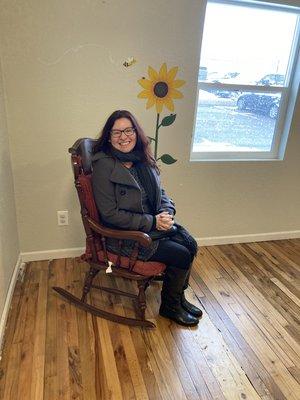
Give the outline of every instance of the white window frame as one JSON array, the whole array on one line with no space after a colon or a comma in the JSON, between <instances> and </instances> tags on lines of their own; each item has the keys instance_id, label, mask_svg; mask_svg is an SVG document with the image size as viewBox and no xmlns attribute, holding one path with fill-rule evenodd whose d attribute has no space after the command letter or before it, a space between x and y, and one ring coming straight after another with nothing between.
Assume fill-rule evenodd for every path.
<instances>
[{"instance_id":1,"label":"white window frame","mask_svg":"<svg viewBox=\"0 0 300 400\"><path fill-rule=\"evenodd\" d=\"M194 117L193 132L190 153L190 161L266 161L283 160L286 146L287 143L298 94L299 94L300 72L300 7L295 7L286 5L247 0L208 0L207 2L267 9L270 10L290 12L294 14L298 13L297 23L290 60L287 70L284 86L268 86L215 83L202 81L198 81ZM274 93L281 93L281 98L279 112L274 131L273 139L270 151L258 151L260 152L246 151L222 152L218 151L204 152L193 152L193 146L196 129L197 113L199 97L199 90L204 90L208 88L212 88L222 90L236 90L253 92ZM205 15L202 21L204 29ZM200 66L201 53L200 51L199 65L198 70Z\"/></svg>"}]
</instances>

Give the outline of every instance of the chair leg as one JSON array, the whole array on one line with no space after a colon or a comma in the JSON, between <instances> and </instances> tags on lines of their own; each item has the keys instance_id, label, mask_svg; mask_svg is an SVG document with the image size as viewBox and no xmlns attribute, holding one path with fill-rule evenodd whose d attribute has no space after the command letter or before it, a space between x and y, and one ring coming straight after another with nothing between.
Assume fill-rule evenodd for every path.
<instances>
[{"instance_id":1,"label":"chair leg","mask_svg":"<svg viewBox=\"0 0 300 400\"><path fill-rule=\"evenodd\" d=\"M149 285L149 281L148 279L146 280L137 281L138 290L137 301L137 309L139 316L142 320L145 320L146 300L145 291Z\"/></svg>"},{"instance_id":2,"label":"chair leg","mask_svg":"<svg viewBox=\"0 0 300 400\"><path fill-rule=\"evenodd\" d=\"M82 294L81 301L86 302L86 299L87 295L89 292L90 291L93 280L99 271L99 269L91 267L90 267L89 271L86 273L83 290Z\"/></svg>"}]
</instances>

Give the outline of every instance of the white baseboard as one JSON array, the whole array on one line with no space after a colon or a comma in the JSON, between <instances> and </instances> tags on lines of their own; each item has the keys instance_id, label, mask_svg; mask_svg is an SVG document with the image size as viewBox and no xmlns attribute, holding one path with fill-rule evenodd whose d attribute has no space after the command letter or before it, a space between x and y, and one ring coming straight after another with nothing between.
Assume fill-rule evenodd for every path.
<instances>
[{"instance_id":1,"label":"white baseboard","mask_svg":"<svg viewBox=\"0 0 300 400\"><path fill-rule=\"evenodd\" d=\"M67 258L77 257L84 253L85 252L85 248L81 247L79 248L67 248L63 249L47 250L43 251L25 252L21 253L22 261L24 262L37 261L54 259Z\"/></svg>"},{"instance_id":2,"label":"white baseboard","mask_svg":"<svg viewBox=\"0 0 300 400\"><path fill-rule=\"evenodd\" d=\"M16 263L9 285L3 311L1 316L0 325L0 359L1 357L1 353L5 330L7 319L9 312L12 298L14 291L15 286L21 269L24 265L24 263L20 254Z\"/></svg>"},{"instance_id":3,"label":"white baseboard","mask_svg":"<svg viewBox=\"0 0 300 400\"><path fill-rule=\"evenodd\" d=\"M207 246L227 244L243 243L252 242L268 241L273 240L280 240L287 239L300 238L300 230L295 231L275 232L266 233L252 234L242 235L226 236L212 237L196 238L197 242L199 246Z\"/></svg>"}]
</instances>

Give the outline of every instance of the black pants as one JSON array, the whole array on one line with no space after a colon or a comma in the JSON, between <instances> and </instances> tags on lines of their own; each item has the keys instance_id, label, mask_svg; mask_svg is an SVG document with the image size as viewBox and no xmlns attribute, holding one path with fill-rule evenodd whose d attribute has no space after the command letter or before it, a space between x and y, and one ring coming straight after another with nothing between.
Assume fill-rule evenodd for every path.
<instances>
[{"instance_id":1,"label":"black pants","mask_svg":"<svg viewBox=\"0 0 300 400\"><path fill-rule=\"evenodd\" d=\"M170 239L160 240L159 245L157 250L148 261L154 261L161 262L169 266L175 267L186 270L190 268L193 258L188 249L184 246L175 242Z\"/></svg>"}]
</instances>

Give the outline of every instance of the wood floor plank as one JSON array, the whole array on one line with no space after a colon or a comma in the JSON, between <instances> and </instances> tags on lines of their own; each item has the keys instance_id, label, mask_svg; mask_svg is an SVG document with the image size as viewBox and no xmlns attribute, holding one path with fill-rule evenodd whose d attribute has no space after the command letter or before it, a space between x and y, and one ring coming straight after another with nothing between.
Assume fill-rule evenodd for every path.
<instances>
[{"instance_id":1,"label":"wood floor plank","mask_svg":"<svg viewBox=\"0 0 300 400\"><path fill-rule=\"evenodd\" d=\"M279 244L277 241L273 241L269 244L272 246L272 252L276 254L275 255L279 257L285 261L299 273L300 271L300 256L294 249L294 251L289 248L288 243L282 242L282 240Z\"/></svg>"},{"instance_id":2,"label":"wood floor plank","mask_svg":"<svg viewBox=\"0 0 300 400\"><path fill-rule=\"evenodd\" d=\"M287 288L281 281L276 278L271 278L271 280L275 285L279 287L279 289L283 291L299 308L300 306L300 301L299 297L298 297Z\"/></svg>"},{"instance_id":3,"label":"wood floor plank","mask_svg":"<svg viewBox=\"0 0 300 400\"><path fill-rule=\"evenodd\" d=\"M12 343L15 330L16 332L16 327L21 306L21 300L23 296L24 289L24 285L19 278L15 287L14 294L12 300L9 314L7 320L5 332L3 341L3 345L1 354L0 359L0 397L1 400L4 396L5 383L7 375L9 358L11 347L12 349Z\"/></svg>"},{"instance_id":4,"label":"wood floor plank","mask_svg":"<svg viewBox=\"0 0 300 400\"><path fill-rule=\"evenodd\" d=\"M121 330L122 328L115 323L111 322L107 322L108 328L113 351L116 365L118 380L120 384L121 393L121 397L125 400L132 399L136 399L135 392L130 372L130 367L126 355L124 344L122 339Z\"/></svg>"},{"instance_id":5,"label":"wood floor plank","mask_svg":"<svg viewBox=\"0 0 300 400\"><path fill-rule=\"evenodd\" d=\"M131 368L130 361L135 362L134 358L128 360L128 356L132 347L130 332L128 327L111 322L107 324L111 340L116 362L116 366L118 374L122 396L123 400L132 399L136 399L136 393L133 378L138 385L137 390L138 395L140 395L140 388L144 393L146 400L147 398L147 392L145 386L143 388L143 380L140 374L141 379L140 383L135 379L135 375ZM107 300L106 311L116 313L119 315L125 315L120 296L114 296L110 293L105 296ZM102 279L102 284L107 287L118 288L115 279L111 279L107 274L103 274ZM127 343L130 348L126 351L126 347ZM136 362L134 366L137 366ZM139 372L135 369L137 373Z\"/></svg>"},{"instance_id":6,"label":"wood floor plank","mask_svg":"<svg viewBox=\"0 0 300 400\"><path fill-rule=\"evenodd\" d=\"M288 242L289 245L293 247L298 254L300 254L300 239L298 238L296 239L283 240L285 241L283 242Z\"/></svg>"},{"instance_id":7,"label":"wood floor plank","mask_svg":"<svg viewBox=\"0 0 300 400\"><path fill-rule=\"evenodd\" d=\"M122 325L120 328L121 338L126 358L128 363L129 369L130 374L136 399L139 400L147 400L149 399L147 391L141 370L138 358L134 345L133 338L130 331L129 327Z\"/></svg>"},{"instance_id":8,"label":"wood floor plank","mask_svg":"<svg viewBox=\"0 0 300 400\"><path fill-rule=\"evenodd\" d=\"M57 342L58 330L56 314L57 312L57 298L56 294L51 288L56 285L56 279L55 264L51 260L48 265L47 305L46 312L46 329L45 352L44 385L44 400L51 400L58 396L57 363Z\"/></svg>"},{"instance_id":9,"label":"wood floor plank","mask_svg":"<svg viewBox=\"0 0 300 400\"><path fill-rule=\"evenodd\" d=\"M97 394L103 395L101 389L106 387L105 385L101 385L101 378L102 374L99 373L99 363L98 359L99 351L97 350L96 339L93 335L94 329L91 330L91 325L96 324L94 320L95 318L81 310L77 310L78 331L79 343L81 366L83 397L86 400L96 400L99 398L109 398L107 397L99 397Z\"/></svg>"},{"instance_id":10,"label":"wood floor plank","mask_svg":"<svg viewBox=\"0 0 300 400\"><path fill-rule=\"evenodd\" d=\"M103 319L97 318L97 325L99 334L99 338L101 342L101 346L103 358L104 372L106 376L108 390L110 394L110 398L118 400L122 400L122 392L120 380L116 363L117 359L114 353L113 345L108 326L110 322Z\"/></svg>"},{"instance_id":11,"label":"wood floor plank","mask_svg":"<svg viewBox=\"0 0 300 400\"><path fill-rule=\"evenodd\" d=\"M72 399L83 400L82 375L82 367L81 363L78 330L78 323L76 310L77 309L67 302L66 305L67 331L68 355L69 374L70 384L70 395ZM80 269L76 259L67 259L65 264L66 280L66 288L79 298L82 290L80 276Z\"/></svg>"},{"instance_id":12,"label":"wood floor plank","mask_svg":"<svg viewBox=\"0 0 300 400\"><path fill-rule=\"evenodd\" d=\"M77 327L78 333L79 351L81 363L82 389L83 397L84 400L92 400L105 399L109 398L105 389L107 386L104 380L105 375L102 370L100 362L101 356L99 349L98 331L96 318L85 312L77 308L76 310L77 318ZM83 282L88 267L85 263L77 262L78 269L77 274L81 282Z\"/></svg>"},{"instance_id":13,"label":"wood floor plank","mask_svg":"<svg viewBox=\"0 0 300 400\"><path fill-rule=\"evenodd\" d=\"M35 336L33 352L32 378L31 383L31 394L30 399L35 400L42 400L44 391L44 381L45 359L46 328L47 293L48 269L49 264L47 261L38 263L39 270L38 294L36 314L35 317Z\"/></svg>"},{"instance_id":14,"label":"wood floor plank","mask_svg":"<svg viewBox=\"0 0 300 400\"><path fill-rule=\"evenodd\" d=\"M257 254L263 254L267 260L272 261L270 265L272 268L275 263L277 269L273 268L272 272L280 274L282 278L287 279L285 280L293 282L299 279L299 272L296 264L291 265L290 260L281 252L277 250L268 242L263 242L259 243L250 243L246 245L253 249L258 249Z\"/></svg>"},{"instance_id":15,"label":"wood floor plank","mask_svg":"<svg viewBox=\"0 0 300 400\"><path fill-rule=\"evenodd\" d=\"M29 292L28 295L28 309L26 318L25 322L25 326L21 352L20 368L18 380L18 392L17 399L31 400L31 381L28 377L28 374L34 376L34 350L36 334L35 327L35 322L38 305L39 285L39 271L34 271L35 273L31 275ZM35 264L31 266L38 270L39 265Z\"/></svg>"},{"instance_id":16,"label":"wood floor plank","mask_svg":"<svg viewBox=\"0 0 300 400\"><path fill-rule=\"evenodd\" d=\"M298 238L298 245L296 245L291 241L293 240L283 240L273 241L272 243L276 244L280 249L283 249L287 251L289 255L290 254L293 255L298 258L297 259L298 264L299 264L300 258L300 252L299 248L300 242Z\"/></svg>"},{"instance_id":17,"label":"wood floor plank","mask_svg":"<svg viewBox=\"0 0 300 400\"><path fill-rule=\"evenodd\" d=\"M136 328L130 327L131 335L134 341L134 345L135 351L139 360L139 362L144 383L147 391L147 395L150 400L160 400L163 398L160 392L158 384L156 380L155 375L152 368L149 357L147 353L141 330Z\"/></svg>"},{"instance_id":18,"label":"wood floor plank","mask_svg":"<svg viewBox=\"0 0 300 400\"><path fill-rule=\"evenodd\" d=\"M64 301L61 297L57 295L57 305L56 303L57 311L56 315L57 321L57 325L59 329L57 333L57 354L58 368L57 372L58 384L58 389L59 399L69 399L70 395L70 378L69 371L68 354L69 356L67 337L68 339L67 316L67 309L69 306L68 302ZM57 285L61 287L66 287L65 266L66 262L65 258L60 260L54 260L55 267L57 279Z\"/></svg>"}]
</instances>

